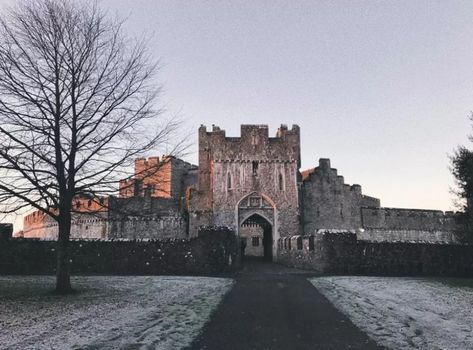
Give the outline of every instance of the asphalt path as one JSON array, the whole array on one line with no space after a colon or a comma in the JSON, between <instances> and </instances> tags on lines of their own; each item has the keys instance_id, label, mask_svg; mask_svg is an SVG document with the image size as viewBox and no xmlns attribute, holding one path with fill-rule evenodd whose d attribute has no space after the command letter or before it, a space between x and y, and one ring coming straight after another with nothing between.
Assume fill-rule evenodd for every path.
<instances>
[{"instance_id":1,"label":"asphalt path","mask_svg":"<svg viewBox=\"0 0 473 350\"><path fill-rule=\"evenodd\" d=\"M242 271L237 274L235 286L226 296L199 337L194 342L191 349L228 350L322 349L383 349L355 326L348 318L332 306L328 300L306 279L314 275L304 271L288 268L273 263L251 260L245 262Z\"/></svg>"}]
</instances>

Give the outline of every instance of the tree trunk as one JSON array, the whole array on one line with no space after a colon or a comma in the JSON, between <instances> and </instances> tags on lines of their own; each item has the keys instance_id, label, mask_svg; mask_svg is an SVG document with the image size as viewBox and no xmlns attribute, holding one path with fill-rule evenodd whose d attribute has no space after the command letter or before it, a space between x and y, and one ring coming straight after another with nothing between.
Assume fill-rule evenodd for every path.
<instances>
[{"instance_id":1,"label":"tree trunk","mask_svg":"<svg viewBox=\"0 0 473 350\"><path fill-rule=\"evenodd\" d=\"M63 215L59 218L58 225L57 259L56 282L56 293L61 294L68 294L72 292L72 289L70 281L70 273L69 269L70 265L69 248L69 241L71 225L71 216L70 212Z\"/></svg>"}]
</instances>

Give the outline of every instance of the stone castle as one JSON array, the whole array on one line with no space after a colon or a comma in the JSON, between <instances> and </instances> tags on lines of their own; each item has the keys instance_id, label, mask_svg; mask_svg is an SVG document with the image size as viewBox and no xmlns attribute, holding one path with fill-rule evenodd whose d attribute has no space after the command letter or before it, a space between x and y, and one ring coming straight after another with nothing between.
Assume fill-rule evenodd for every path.
<instances>
[{"instance_id":1,"label":"stone castle","mask_svg":"<svg viewBox=\"0 0 473 350\"><path fill-rule=\"evenodd\" d=\"M264 256L269 259L276 259L279 238L300 235L308 236L327 230L349 230L357 233L357 239L372 241L413 241L450 242L454 240L455 217L453 213L431 210L385 208L380 206L380 200L363 194L360 185L348 185L331 165L329 159L320 159L317 167L301 171L300 146L300 128L294 124L291 129L282 124L274 137L269 137L268 125L241 125L241 137L227 137L224 131L214 125L209 132L204 125L199 128L198 155L198 166L170 156L156 157L135 160L135 177L120 182L118 195L105 198L76 198L72 238L111 239L144 239L183 238L196 236L200 226L226 226L232 228L246 244L246 254ZM57 238L57 226L53 220L37 211L25 216L23 237Z\"/></svg>"}]
</instances>

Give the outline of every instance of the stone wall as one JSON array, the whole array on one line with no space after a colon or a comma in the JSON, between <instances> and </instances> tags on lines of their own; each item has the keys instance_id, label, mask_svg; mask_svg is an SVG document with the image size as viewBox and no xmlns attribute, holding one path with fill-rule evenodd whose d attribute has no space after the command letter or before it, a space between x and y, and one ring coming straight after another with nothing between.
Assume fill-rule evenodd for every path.
<instances>
[{"instance_id":1,"label":"stone wall","mask_svg":"<svg viewBox=\"0 0 473 350\"><path fill-rule=\"evenodd\" d=\"M139 239L147 238L152 239L183 238L187 238L187 223L181 212L179 202L171 198L157 198L146 195L143 197L137 197L123 198L111 197L108 220L108 228L107 237L112 239L116 238Z\"/></svg>"},{"instance_id":2,"label":"stone wall","mask_svg":"<svg viewBox=\"0 0 473 350\"><path fill-rule=\"evenodd\" d=\"M99 241L75 240L70 242L70 248L72 264L71 269L72 274L109 274L132 275L181 274L185 275L194 274L211 274L234 270L238 265L239 253L238 244L234 232L223 228L209 229L201 231L197 237L190 239L179 239L143 241ZM31 239L11 239L0 242L0 274L54 274L56 266L56 242Z\"/></svg>"},{"instance_id":3,"label":"stone wall","mask_svg":"<svg viewBox=\"0 0 473 350\"><path fill-rule=\"evenodd\" d=\"M175 238L187 238L187 222L180 212L180 203L172 198L153 197L149 194L142 197L131 197L127 198L111 197L107 198L106 207L97 208L84 206L75 208L89 211L72 213L71 239L94 239L117 238L140 239L147 238L152 239ZM40 211L35 211L24 218L23 238L33 238L58 239L58 224L54 219ZM94 208L99 211L94 212Z\"/></svg>"},{"instance_id":4,"label":"stone wall","mask_svg":"<svg viewBox=\"0 0 473 350\"><path fill-rule=\"evenodd\" d=\"M361 209L362 226L367 229L411 230L453 231L456 229L456 215L452 212L444 212L437 210L408 209L377 207L369 207Z\"/></svg>"},{"instance_id":5,"label":"stone wall","mask_svg":"<svg viewBox=\"0 0 473 350\"><path fill-rule=\"evenodd\" d=\"M367 196L362 194L361 186L357 185L348 185L344 183L344 178L338 174L336 169L331 168L329 159L320 159L318 167L302 172L303 179L301 191L302 197L302 224L306 235L312 234L319 229L357 229L361 227L362 223L360 212L362 207L366 206L379 207L380 203L379 199Z\"/></svg>"},{"instance_id":6,"label":"stone wall","mask_svg":"<svg viewBox=\"0 0 473 350\"><path fill-rule=\"evenodd\" d=\"M179 215L168 215L170 216L150 217L137 217L127 216L124 218L108 221L108 232L107 237L111 239L121 238L130 239L157 239L180 238L187 238L187 225L185 220Z\"/></svg>"},{"instance_id":7,"label":"stone wall","mask_svg":"<svg viewBox=\"0 0 473 350\"><path fill-rule=\"evenodd\" d=\"M263 232L264 232L262 227L258 225L246 225L240 228L240 237L242 240L246 240L245 256L258 256L260 257L264 255L263 240Z\"/></svg>"},{"instance_id":8,"label":"stone wall","mask_svg":"<svg viewBox=\"0 0 473 350\"><path fill-rule=\"evenodd\" d=\"M408 243L404 242L394 243L382 243L359 241L354 233L346 232L344 233L328 233L307 237L296 236L278 241L278 262L290 266L317 271L326 274L385 275L398 276L424 275L435 276L473 276L473 246L454 244Z\"/></svg>"},{"instance_id":9,"label":"stone wall","mask_svg":"<svg viewBox=\"0 0 473 350\"><path fill-rule=\"evenodd\" d=\"M357 239L360 240L375 242L414 242L437 243L457 243L457 239L453 231L425 230L391 229L363 229L356 231Z\"/></svg>"},{"instance_id":10,"label":"stone wall","mask_svg":"<svg viewBox=\"0 0 473 350\"><path fill-rule=\"evenodd\" d=\"M9 223L0 223L0 241L3 240L8 240L12 238L13 230L13 225Z\"/></svg>"},{"instance_id":11,"label":"stone wall","mask_svg":"<svg viewBox=\"0 0 473 350\"><path fill-rule=\"evenodd\" d=\"M83 214L75 213L72 215L71 234L71 239L102 239L106 238L108 230L108 224L107 213L84 213ZM58 239L58 223L52 218L50 216L36 210L32 216L31 213L25 222L23 232L23 238L29 238Z\"/></svg>"}]
</instances>

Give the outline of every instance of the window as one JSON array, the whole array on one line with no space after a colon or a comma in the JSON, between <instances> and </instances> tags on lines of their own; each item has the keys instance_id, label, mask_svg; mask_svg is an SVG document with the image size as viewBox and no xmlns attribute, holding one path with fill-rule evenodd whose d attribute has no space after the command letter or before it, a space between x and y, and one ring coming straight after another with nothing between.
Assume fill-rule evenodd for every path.
<instances>
[{"instance_id":1,"label":"window","mask_svg":"<svg viewBox=\"0 0 473 350\"><path fill-rule=\"evenodd\" d=\"M291 250L291 238L288 238L288 249Z\"/></svg>"},{"instance_id":2,"label":"window","mask_svg":"<svg viewBox=\"0 0 473 350\"><path fill-rule=\"evenodd\" d=\"M314 240L314 236L310 236L309 239L309 251L314 251L315 247Z\"/></svg>"},{"instance_id":3,"label":"window","mask_svg":"<svg viewBox=\"0 0 473 350\"><path fill-rule=\"evenodd\" d=\"M298 250L302 250L303 246L303 244L302 237L298 237L297 240L297 248Z\"/></svg>"},{"instance_id":4,"label":"window","mask_svg":"<svg viewBox=\"0 0 473 350\"><path fill-rule=\"evenodd\" d=\"M259 246L259 237L252 237L252 246L256 247Z\"/></svg>"},{"instance_id":5,"label":"window","mask_svg":"<svg viewBox=\"0 0 473 350\"><path fill-rule=\"evenodd\" d=\"M252 145L257 145L258 142L257 135L255 132L253 132L251 138L252 136Z\"/></svg>"},{"instance_id":6,"label":"window","mask_svg":"<svg viewBox=\"0 0 473 350\"><path fill-rule=\"evenodd\" d=\"M284 238L283 245L284 243L284 249L287 249L287 238Z\"/></svg>"},{"instance_id":7,"label":"window","mask_svg":"<svg viewBox=\"0 0 473 350\"><path fill-rule=\"evenodd\" d=\"M284 190L284 183L282 174L280 172L278 180L279 186L279 190L282 191Z\"/></svg>"},{"instance_id":8,"label":"window","mask_svg":"<svg viewBox=\"0 0 473 350\"><path fill-rule=\"evenodd\" d=\"M253 161L252 164L252 172L254 176L256 176L258 172L258 165L259 165L257 161Z\"/></svg>"},{"instance_id":9,"label":"window","mask_svg":"<svg viewBox=\"0 0 473 350\"><path fill-rule=\"evenodd\" d=\"M232 180L231 173L228 173L227 176L227 188L228 190L232 189Z\"/></svg>"}]
</instances>

